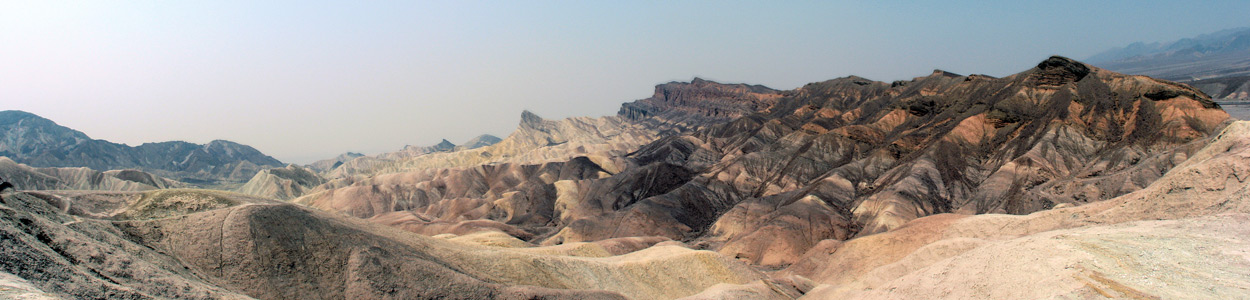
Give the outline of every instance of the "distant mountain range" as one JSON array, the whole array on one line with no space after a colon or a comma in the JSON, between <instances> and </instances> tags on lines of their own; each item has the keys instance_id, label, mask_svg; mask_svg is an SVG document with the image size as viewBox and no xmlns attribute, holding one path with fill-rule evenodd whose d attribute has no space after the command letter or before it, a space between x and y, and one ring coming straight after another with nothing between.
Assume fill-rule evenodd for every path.
<instances>
[{"instance_id":1,"label":"distant mountain range","mask_svg":"<svg viewBox=\"0 0 1250 300\"><path fill-rule=\"evenodd\" d=\"M85 167L96 170L137 169L185 182L200 185L213 185L246 181L262 169L281 167L283 163L249 146L223 140L215 140L203 145L180 141L147 143L134 147L104 140L92 139L82 132L62 126L50 120L28 112L11 110L0 112L0 156L5 156L16 162L35 167Z\"/></svg>"},{"instance_id":2,"label":"distant mountain range","mask_svg":"<svg viewBox=\"0 0 1250 300\"><path fill-rule=\"evenodd\" d=\"M1123 47L1114 48L1089 57L1086 62L1099 64L1112 62L1141 61L1164 57L1197 57L1250 50L1250 27L1227 29L1212 33L1165 43L1161 42L1148 43L1136 42Z\"/></svg>"},{"instance_id":3,"label":"distant mountain range","mask_svg":"<svg viewBox=\"0 0 1250 300\"><path fill-rule=\"evenodd\" d=\"M1166 43L1147 43L1139 42L1105 51L1090 57L1087 61L1104 68L1126 74L1143 75L1186 83L1196 87L1216 99L1227 100L1250 100L1250 27L1221 30L1220 31Z\"/></svg>"}]
</instances>

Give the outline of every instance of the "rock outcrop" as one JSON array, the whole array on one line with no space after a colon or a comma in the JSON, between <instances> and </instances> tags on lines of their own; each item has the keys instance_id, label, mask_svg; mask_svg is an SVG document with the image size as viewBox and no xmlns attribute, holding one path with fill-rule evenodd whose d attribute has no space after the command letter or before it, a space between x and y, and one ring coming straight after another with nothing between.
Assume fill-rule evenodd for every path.
<instances>
[{"instance_id":1,"label":"rock outcrop","mask_svg":"<svg viewBox=\"0 0 1250 300\"><path fill-rule=\"evenodd\" d=\"M734 119L770 108L782 96L779 91L760 85L732 84L722 84L695 77L690 83L672 82L656 86L652 97L623 104L618 113L619 116L632 120L643 122L660 122L677 125L687 130Z\"/></svg>"}]
</instances>

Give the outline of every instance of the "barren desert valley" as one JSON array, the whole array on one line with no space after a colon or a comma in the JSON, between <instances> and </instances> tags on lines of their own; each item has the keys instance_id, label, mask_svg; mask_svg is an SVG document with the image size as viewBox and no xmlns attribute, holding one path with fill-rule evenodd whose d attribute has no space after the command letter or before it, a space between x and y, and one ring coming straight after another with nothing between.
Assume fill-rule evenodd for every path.
<instances>
[{"instance_id":1,"label":"barren desert valley","mask_svg":"<svg viewBox=\"0 0 1250 300\"><path fill-rule=\"evenodd\" d=\"M523 109L513 132L368 154L348 153L306 164L285 163L248 145L222 140L207 143L155 142L134 146L97 139L34 113L16 110L0 111L0 176L6 184L0 194L0 298L17 299L1046 299L1059 298L1250 299L1250 120L1249 100L1250 29L1193 38L1204 47L1179 49L1183 44L1118 49L1084 60L1045 55L1007 77L918 70L912 79L887 82L852 76L812 82L790 90L696 78L656 85L651 97L623 102L614 113L556 119Z\"/></svg>"}]
</instances>

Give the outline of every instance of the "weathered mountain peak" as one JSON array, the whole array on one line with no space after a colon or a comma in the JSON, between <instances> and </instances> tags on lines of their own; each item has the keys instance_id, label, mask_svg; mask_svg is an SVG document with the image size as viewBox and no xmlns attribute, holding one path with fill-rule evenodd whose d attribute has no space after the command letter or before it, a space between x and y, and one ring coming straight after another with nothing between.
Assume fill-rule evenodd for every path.
<instances>
[{"instance_id":1,"label":"weathered mountain peak","mask_svg":"<svg viewBox=\"0 0 1250 300\"><path fill-rule=\"evenodd\" d=\"M433 146L436 150L437 149L441 151L449 151L455 148L457 146L446 139L442 139L439 143Z\"/></svg>"},{"instance_id":2,"label":"weathered mountain peak","mask_svg":"<svg viewBox=\"0 0 1250 300\"><path fill-rule=\"evenodd\" d=\"M1029 78L1039 86L1056 87L1065 84L1079 81L1091 72L1091 68L1085 64L1065 57L1057 56L1052 56L1037 65L1034 72L1030 72Z\"/></svg>"},{"instance_id":3,"label":"weathered mountain peak","mask_svg":"<svg viewBox=\"0 0 1250 300\"><path fill-rule=\"evenodd\" d=\"M534 128L541 126L545 120L541 117L534 113L528 110L523 110L519 126L521 127Z\"/></svg>"}]
</instances>

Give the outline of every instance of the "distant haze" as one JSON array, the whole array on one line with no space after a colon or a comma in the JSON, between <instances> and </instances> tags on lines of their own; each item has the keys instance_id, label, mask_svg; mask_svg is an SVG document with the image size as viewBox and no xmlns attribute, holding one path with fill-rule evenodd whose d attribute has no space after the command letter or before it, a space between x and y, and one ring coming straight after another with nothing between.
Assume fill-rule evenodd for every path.
<instances>
[{"instance_id":1,"label":"distant haze","mask_svg":"<svg viewBox=\"0 0 1250 300\"><path fill-rule=\"evenodd\" d=\"M978 1L802 3L693 1L667 2L588 1L434 2L343 3L256 1L177 1L80 2L8 1L0 4L0 110L26 110L101 139L130 144L174 140L203 143L220 138L246 144L288 163L306 163L350 151L369 154L397 150L406 145L432 145L444 138L458 144L485 132L505 138L515 127L524 108L546 118L613 115L622 102L648 97L656 83L700 77L716 81L761 84L781 90L852 74L885 81L926 75L933 69L1000 76L1026 70L1053 53L1083 59L1108 49L1136 42L1169 41L1246 25L1250 2L1050 1L985 5Z\"/></svg>"}]
</instances>

